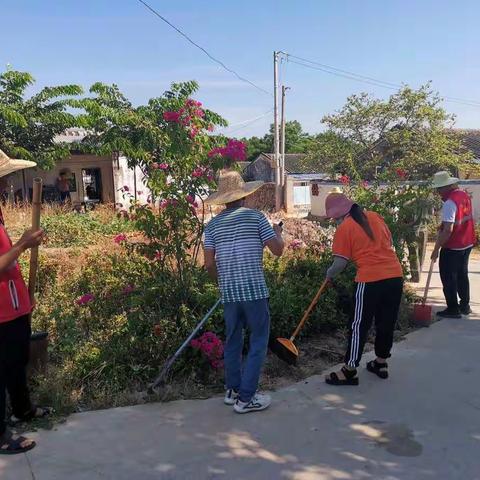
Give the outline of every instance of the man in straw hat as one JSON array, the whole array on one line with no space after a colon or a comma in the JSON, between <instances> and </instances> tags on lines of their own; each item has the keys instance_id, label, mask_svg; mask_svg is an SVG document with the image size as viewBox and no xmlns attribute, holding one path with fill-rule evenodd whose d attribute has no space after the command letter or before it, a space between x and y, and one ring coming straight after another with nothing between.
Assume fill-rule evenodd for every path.
<instances>
[{"instance_id":1,"label":"man in straw hat","mask_svg":"<svg viewBox=\"0 0 480 480\"><path fill-rule=\"evenodd\" d=\"M37 231L27 230L16 244L12 244L5 228L2 214L0 208L0 454L16 454L30 450L35 446L35 442L24 437L15 437L7 430L5 418L6 412L6 390L9 393L14 419L23 421L43 416L49 413L48 409L32 406L27 385L26 370L29 358L29 349L31 332L29 316L32 310L27 287L23 279L17 260L20 255L28 249L37 246L41 243L43 234L41 230ZM0 178L18 170L36 166L34 162L10 159L5 153L0 150Z\"/></svg>"},{"instance_id":2,"label":"man in straw hat","mask_svg":"<svg viewBox=\"0 0 480 480\"><path fill-rule=\"evenodd\" d=\"M468 265L470 253L476 241L472 203L469 195L458 187L459 179L451 176L447 171L436 172L433 177L432 186L441 197L443 202L442 213L442 221L431 259L435 262L439 256L439 264L440 276L447 305L446 309L437 313L440 317L451 318L461 318L461 314L466 315L471 314L470 301L470 291L468 273Z\"/></svg>"},{"instance_id":3,"label":"man in straw hat","mask_svg":"<svg viewBox=\"0 0 480 480\"><path fill-rule=\"evenodd\" d=\"M274 255L280 256L283 252L282 229L280 225L271 226L262 212L244 207L245 198L256 191L264 183L259 181L245 183L239 173L234 171L224 171L219 175L218 190L206 199L207 204L227 206L222 212L209 222L205 231L205 265L211 276L218 279L223 304L226 329L226 338L224 354L226 385L225 405L233 405L236 413L247 413L266 409L271 403L270 396L257 393L259 378L266 355L269 337L270 320L268 299L269 295L263 272L263 250L266 245ZM249 329L250 335L250 347L242 372L243 328Z\"/></svg>"}]
</instances>

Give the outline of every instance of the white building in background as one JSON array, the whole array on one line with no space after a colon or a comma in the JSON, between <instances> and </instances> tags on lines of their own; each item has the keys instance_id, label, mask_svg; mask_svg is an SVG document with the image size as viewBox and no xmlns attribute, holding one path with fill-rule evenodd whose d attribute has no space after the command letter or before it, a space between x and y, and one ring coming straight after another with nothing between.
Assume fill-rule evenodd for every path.
<instances>
[{"instance_id":1,"label":"white building in background","mask_svg":"<svg viewBox=\"0 0 480 480\"><path fill-rule=\"evenodd\" d=\"M40 176L43 180L43 196L46 201L53 201L57 199L58 195L56 184L57 179L61 173L66 173L70 181L70 192L73 205L85 202L100 203L113 203L128 206L130 200L124 196L124 186L132 196L142 203L146 203L150 193L146 185L143 173L139 167L129 168L127 158L120 155L99 156L81 153L74 145L82 141L86 134L85 130L78 128L72 128L56 138L57 142L71 144L70 156L60 162L51 170L47 171L36 168L20 171L5 177L9 193L12 189L17 198L31 198L32 179Z\"/></svg>"},{"instance_id":2,"label":"white building in background","mask_svg":"<svg viewBox=\"0 0 480 480\"><path fill-rule=\"evenodd\" d=\"M310 212L311 206L311 188L312 182L321 181L328 178L326 174L313 171L305 160L306 154L285 154L285 178L284 201L285 209L288 214L299 216L305 216ZM275 182L275 159L273 154L269 153L261 153L258 157L250 162L242 162L243 176L246 181L259 180L269 183ZM272 198L272 207L274 204L274 198Z\"/></svg>"}]
</instances>

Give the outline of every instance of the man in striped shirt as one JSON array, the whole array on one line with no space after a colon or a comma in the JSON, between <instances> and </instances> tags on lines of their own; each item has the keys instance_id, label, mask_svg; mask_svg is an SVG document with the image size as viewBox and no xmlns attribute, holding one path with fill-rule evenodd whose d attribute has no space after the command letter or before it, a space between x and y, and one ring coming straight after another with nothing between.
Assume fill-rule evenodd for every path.
<instances>
[{"instance_id":1,"label":"man in striped shirt","mask_svg":"<svg viewBox=\"0 0 480 480\"><path fill-rule=\"evenodd\" d=\"M256 393L260 375L267 351L270 325L268 298L269 294L263 271L263 250L266 245L274 255L280 256L283 252L282 228L278 225L272 227L261 212L244 207L245 197L257 190L264 182L252 182L244 183L238 172L228 171L221 174L218 183L218 190L205 201L210 204L225 204L226 208L207 225L205 232L205 265L211 276L218 280L223 304L226 327L226 339L224 353L226 385L227 390L224 402L228 405L233 405L236 413L245 413L267 409L271 402L270 396ZM250 334L250 347L242 373L243 329L248 329Z\"/></svg>"}]
</instances>

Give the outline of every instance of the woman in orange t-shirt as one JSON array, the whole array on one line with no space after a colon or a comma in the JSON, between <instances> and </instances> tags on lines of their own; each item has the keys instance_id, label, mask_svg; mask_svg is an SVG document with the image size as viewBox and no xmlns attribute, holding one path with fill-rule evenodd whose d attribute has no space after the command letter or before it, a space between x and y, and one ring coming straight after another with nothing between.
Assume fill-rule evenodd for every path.
<instances>
[{"instance_id":1,"label":"woman in orange t-shirt","mask_svg":"<svg viewBox=\"0 0 480 480\"><path fill-rule=\"evenodd\" d=\"M387 363L393 343L393 335L403 290L402 268L393 247L391 234L382 217L375 212L365 211L358 205L341 193L330 193L326 199L326 212L328 217L335 219L338 226L333 242L334 262L327 272L327 279L331 280L343 270L350 260L357 266L355 304L355 312L350 327L350 334L344 367L338 372L332 373L326 377L326 382L332 385L358 385L357 367L359 366L368 332L374 319L376 330L375 349L376 359L367 363L367 369L382 379L388 378L388 367Z\"/></svg>"}]
</instances>

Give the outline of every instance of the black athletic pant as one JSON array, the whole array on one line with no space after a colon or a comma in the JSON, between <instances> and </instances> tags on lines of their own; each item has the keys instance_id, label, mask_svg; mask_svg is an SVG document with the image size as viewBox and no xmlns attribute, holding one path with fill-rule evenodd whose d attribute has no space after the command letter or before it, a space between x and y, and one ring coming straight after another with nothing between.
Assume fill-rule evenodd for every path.
<instances>
[{"instance_id":1,"label":"black athletic pant","mask_svg":"<svg viewBox=\"0 0 480 480\"><path fill-rule=\"evenodd\" d=\"M459 311L458 296L460 299L460 307L465 308L469 306L470 300L470 290L468 272L468 266L469 258L472 248L462 250L441 249L439 259L439 267L443 290L448 309L454 311Z\"/></svg>"},{"instance_id":2,"label":"black athletic pant","mask_svg":"<svg viewBox=\"0 0 480 480\"><path fill-rule=\"evenodd\" d=\"M403 279L399 277L375 282L358 283L355 298L355 312L350 327L350 334L347 352L345 358L345 364L355 368L359 366L367 336L374 318L375 320L376 335L375 342L375 352L377 356L384 359L389 358L393 342L393 336L403 290Z\"/></svg>"},{"instance_id":3,"label":"black athletic pant","mask_svg":"<svg viewBox=\"0 0 480 480\"><path fill-rule=\"evenodd\" d=\"M31 330L29 319L27 315L8 322L0 323L0 435L4 433L6 429L6 424L5 420L6 412L6 391L8 391L13 412L15 416L19 417L23 416L32 409L29 392L27 385L26 369L29 359L29 354Z\"/></svg>"}]
</instances>

